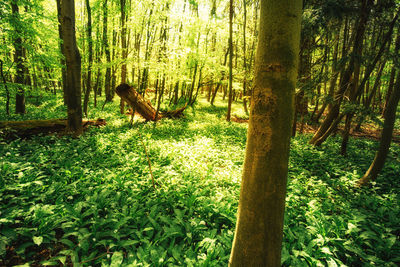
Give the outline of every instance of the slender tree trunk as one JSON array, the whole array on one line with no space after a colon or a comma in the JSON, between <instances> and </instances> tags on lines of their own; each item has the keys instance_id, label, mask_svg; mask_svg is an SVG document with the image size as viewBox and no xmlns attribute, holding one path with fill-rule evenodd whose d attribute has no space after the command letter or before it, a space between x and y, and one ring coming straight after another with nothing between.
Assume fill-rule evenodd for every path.
<instances>
[{"instance_id":1,"label":"slender tree trunk","mask_svg":"<svg viewBox=\"0 0 400 267\"><path fill-rule=\"evenodd\" d=\"M155 117L157 118L158 116L161 104L163 95L164 94L165 84L165 75L163 75L163 77L159 95L158 97L156 113Z\"/></svg>"},{"instance_id":2,"label":"slender tree trunk","mask_svg":"<svg viewBox=\"0 0 400 267\"><path fill-rule=\"evenodd\" d=\"M85 90L83 109L85 116L88 117L87 112L88 108L88 104L90 96L91 86L92 67L93 61L93 52L92 31L92 21L91 10L89 0L85 0L86 4L87 13L88 21L87 28L88 48L88 57L89 57L87 77L86 84L86 92Z\"/></svg>"},{"instance_id":3,"label":"slender tree trunk","mask_svg":"<svg viewBox=\"0 0 400 267\"><path fill-rule=\"evenodd\" d=\"M226 72L222 71L221 78L215 89L211 98L211 99L210 103L213 107L215 99L218 92L218 90L222 85L222 83L225 78L225 73ZM226 66L228 58L228 55L230 51L229 46L225 54L223 65Z\"/></svg>"},{"instance_id":4,"label":"slender tree trunk","mask_svg":"<svg viewBox=\"0 0 400 267\"><path fill-rule=\"evenodd\" d=\"M127 30L126 25L126 17L127 19L126 12L126 0L120 0L121 16L121 38L122 58L123 62L121 66L121 83L124 84L126 83L127 68L126 64L127 54L127 43L126 34ZM120 113L124 115L125 104L123 100L121 98L120 103Z\"/></svg>"},{"instance_id":5,"label":"slender tree trunk","mask_svg":"<svg viewBox=\"0 0 400 267\"><path fill-rule=\"evenodd\" d=\"M72 132L75 136L79 136L82 132L82 117L81 94L81 59L76 42L75 27L75 5L74 0L61 0L60 12L62 35L64 44L64 48L63 52L66 60L66 90L68 102L67 104L68 112L68 116L67 131Z\"/></svg>"},{"instance_id":6,"label":"slender tree trunk","mask_svg":"<svg viewBox=\"0 0 400 267\"><path fill-rule=\"evenodd\" d=\"M179 81L177 81L175 85L174 92L174 105L177 105L178 101L179 91Z\"/></svg>"},{"instance_id":7,"label":"slender tree trunk","mask_svg":"<svg viewBox=\"0 0 400 267\"><path fill-rule=\"evenodd\" d=\"M385 99L385 102L382 113L382 115L383 117L386 111L387 107L391 94L393 90L394 85L394 81L396 73L396 69L394 66L391 71L390 76L388 87Z\"/></svg>"},{"instance_id":8,"label":"slender tree trunk","mask_svg":"<svg viewBox=\"0 0 400 267\"><path fill-rule=\"evenodd\" d=\"M338 118L341 105L344 96L349 87L350 83L354 70L357 59L356 51L359 51L359 47L362 46L363 39L370 11L370 7L372 4L372 0L362 0L362 6L360 10L360 18L357 24L355 34L353 52L351 56L349 64L346 70L344 71L340 82L339 89L336 93L334 98L334 102L327 116L313 137L310 141L310 144L314 144L319 143L319 144L327 138L326 134L331 127L331 125ZM325 138L320 138L325 135Z\"/></svg>"},{"instance_id":9,"label":"slender tree trunk","mask_svg":"<svg viewBox=\"0 0 400 267\"><path fill-rule=\"evenodd\" d=\"M230 0L229 19L229 69L229 88L228 103L228 107L226 120L229 122L231 120L231 116L232 96L232 84L233 80L232 80L233 58L233 11L234 13L233 6L233 0Z\"/></svg>"},{"instance_id":10,"label":"slender tree trunk","mask_svg":"<svg viewBox=\"0 0 400 267\"><path fill-rule=\"evenodd\" d=\"M197 59L195 64L194 71L194 72L192 80L191 87L189 93L189 98L188 102L190 105L191 101L192 103L193 93L195 86L196 79L198 66L198 62Z\"/></svg>"},{"instance_id":11,"label":"slender tree trunk","mask_svg":"<svg viewBox=\"0 0 400 267\"><path fill-rule=\"evenodd\" d=\"M362 178L358 181L358 185L361 186L368 184L371 180L375 180L383 167L388 154L392 138L395 120L396 120L396 112L400 97L400 72L398 72L396 80L396 84L393 91L388 103L386 112L384 118L384 123L381 138L380 144L378 150L372 163Z\"/></svg>"},{"instance_id":12,"label":"slender tree trunk","mask_svg":"<svg viewBox=\"0 0 400 267\"><path fill-rule=\"evenodd\" d=\"M238 217L229 266L263 266L276 267L281 266L281 250L288 166L289 148L292 122L294 111L294 90L296 82L299 48L302 1L274 0L261 0L260 31L256 57L254 88L252 94L246 150L238 212Z\"/></svg>"},{"instance_id":13,"label":"slender tree trunk","mask_svg":"<svg viewBox=\"0 0 400 267\"><path fill-rule=\"evenodd\" d=\"M111 56L110 49L108 41L108 16L107 11L108 9L107 0L104 0L103 7L103 40L104 50L106 57L106 61L107 67L106 65L105 81L104 85L105 89L106 102L111 102L113 97L110 86L111 86L110 82L111 78L111 66L110 68Z\"/></svg>"},{"instance_id":14,"label":"slender tree trunk","mask_svg":"<svg viewBox=\"0 0 400 267\"><path fill-rule=\"evenodd\" d=\"M384 60L379 69L377 75L376 73L376 78L373 86L366 99L364 104L364 108L369 108L372 102L373 98L376 94L377 90L378 90L382 73L386 63L386 60ZM366 116L361 114L359 118L356 127L353 129L356 131L360 131L361 127L362 124Z\"/></svg>"},{"instance_id":15,"label":"slender tree trunk","mask_svg":"<svg viewBox=\"0 0 400 267\"><path fill-rule=\"evenodd\" d=\"M24 68L23 57L22 34L20 26L17 24L21 22L20 21L19 8L16 1L11 1L12 13L15 20L14 25L15 32L14 43L15 52L14 56L14 60L16 67L15 83L17 84L16 103L15 113L20 114L25 114L26 110L25 109L25 91L23 86L24 82Z\"/></svg>"},{"instance_id":16,"label":"slender tree trunk","mask_svg":"<svg viewBox=\"0 0 400 267\"><path fill-rule=\"evenodd\" d=\"M247 96L247 68L246 41L246 37L247 17L247 0L243 0L243 67L244 71L243 88L243 107L246 114L248 114L247 101L246 94Z\"/></svg>"},{"instance_id":17,"label":"slender tree trunk","mask_svg":"<svg viewBox=\"0 0 400 267\"><path fill-rule=\"evenodd\" d=\"M67 105L67 95L65 90L66 80L66 75L65 58L61 56L60 61L62 77L62 87L63 93L64 105ZM56 0L58 15L58 31L60 40L59 44L61 52L63 51L63 47L62 34L61 23L61 19L59 15L60 14L60 10L61 0Z\"/></svg>"},{"instance_id":18,"label":"slender tree trunk","mask_svg":"<svg viewBox=\"0 0 400 267\"><path fill-rule=\"evenodd\" d=\"M2 82L3 81L6 94L6 107L5 105L6 110L6 114L9 115L10 115L9 107L10 105L10 92L9 92L6 79L4 75L3 68L3 62L0 58L0 74L2 78Z\"/></svg>"},{"instance_id":19,"label":"slender tree trunk","mask_svg":"<svg viewBox=\"0 0 400 267\"><path fill-rule=\"evenodd\" d=\"M331 109L332 105L331 101L333 101L335 89L340 70L339 69L337 65L338 65L337 58L338 60L338 55L339 43L337 39L333 54L332 71L333 74L330 81L329 85L328 100L324 102L323 106L321 108L315 118L315 120L317 123L324 112L327 106L328 108L329 106L329 110Z\"/></svg>"}]
</instances>

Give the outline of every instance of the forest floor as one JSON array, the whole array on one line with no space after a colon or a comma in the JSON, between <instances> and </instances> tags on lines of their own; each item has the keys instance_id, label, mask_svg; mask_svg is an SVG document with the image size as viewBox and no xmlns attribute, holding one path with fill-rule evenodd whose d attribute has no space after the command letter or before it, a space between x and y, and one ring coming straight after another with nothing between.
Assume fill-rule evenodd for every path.
<instances>
[{"instance_id":1,"label":"forest floor","mask_svg":"<svg viewBox=\"0 0 400 267\"><path fill-rule=\"evenodd\" d=\"M225 122L226 103L220 102L213 108L202 99L198 105L185 111L185 117L177 120L165 119L155 123L144 123L138 118L131 127L128 116L120 114L117 99L103 110L90 107L90 119L104 118L107 122L107 127L91 128L79 139L62 136L35 136L27 140L18 139L10 140L0 139L0 266L26 265L109 266L227 266L234 232L246 138L247 124ZM355 183L365 171L373 159L378 144L374 139L350 138L347 157L339 156L340 136L330 138L319 148L308 144L311 134L303 134L292 138L282 257L283 266L398 266L400 262L400 185L398 181L400 170L400 145L393 144L386 165L377 181L365 188L356 188ZM56 101L50 96L42 99L39 107L29 104L26 119L45 119L66 117L61 100ZM153 189L143 143L148 152L157 186ZM241 104L234 104L233 113L238 117L244 117ZM0 110L0 119L5 119L4 111ZM9 119L16 120L22 118L14 115Z\"/></svg>"}]
</instances>

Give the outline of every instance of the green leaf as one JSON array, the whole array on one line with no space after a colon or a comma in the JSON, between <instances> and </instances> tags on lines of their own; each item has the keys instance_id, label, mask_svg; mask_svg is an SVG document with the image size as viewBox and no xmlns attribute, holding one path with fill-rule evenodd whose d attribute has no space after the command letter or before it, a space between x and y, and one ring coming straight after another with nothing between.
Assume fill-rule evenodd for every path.
<instances>
[{"instance_id":1,"label":"green leaf","mask_svg":"<svg viewBox=\"0 0 400 267\"><path fill-rule=\"evenodd\" d=\"M330 267L337 267L338 266L334 259L331 258L327 260L327 266Z\"/></svg>"},{"instance_id":2,"label":"green leaf","mask_svg":"<svg viewBox=\"0 0 400 267\"><path fill-rule=\"evenodd\" d=\"M60 242L66 245L70 248L71 248L71 249L75 247L75 244L71 241L68 239L63 238L63 239L60 240Z\"/></svg>"},{"instance_id":3,"label":"green leaf","mask_svg":"<svg viewBox=\"0 0 400 267\"><path fill-rule=\"evenodd\" d=\"M66 261L66 256L59 256L52 258L55 260L59 260L64 266Z\"/></svg>"},{"instance_id":4,"label":"green leaf","mask_svg":"<svg viewBox=\"0 0 400 267\"><path fill-rule=\"evenodd\" d=\"M117 267L121 265L123 261L123 253L121 252L114 252L111 258L111 262L110 267Z\"/></svg>"},{"instance_id":5,"label":"green leaf","mask_svg":"<svg viewBox=\"0 0 400 267\"><path fill-rule=\"evenodd\" d=\"M324 254L327 254L332 255L332 253L329 248L330 247L322 247L321 250Z\"/></svg>"},{"instance_id":6,"label":"green leaf","mask_svg":"<svg viewBox=\"0 0 400 267\"><path fill-rule=\"evenodd\" d=\"M43 237L41 236L35 237L37 236L33 236L33 241L36 245L40 246L41 245L43 241Z\"/></svg>"},{"instance_id":7,"label":"green leaf","mask_svg":"<svg viewBox=\"0 0 400 267\"><path fill-rule=\"evenodd\" d=\"M56 266L58 263L54 261L48 260L47 261L43 261L40 263L44 266Z\"/></svg>"}]
</instances>

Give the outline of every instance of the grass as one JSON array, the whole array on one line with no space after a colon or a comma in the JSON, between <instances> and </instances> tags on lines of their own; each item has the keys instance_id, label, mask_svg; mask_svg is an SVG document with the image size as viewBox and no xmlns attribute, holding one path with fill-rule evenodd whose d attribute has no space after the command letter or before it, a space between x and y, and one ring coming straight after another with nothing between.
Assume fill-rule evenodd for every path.
<instances>
[{"instance_id":1,"label":"grass","mask_svg":"<svg viewBox=\"0 0 400 267\"><path fill-rule=\"evenodd\" d=\"M93 118L101 117L107 119L108 125L102 128L92 128L79 139L51 136L38 136L28 140L0 140L0 265L37 264L48 265L103 266L227 266L235 224L246 139L247 124L226 123L224 103L220 102L212 108L202 99L196 107L187 109L185 118L177 120L163 120L155 124L136 121L131 128L125 115L119 115L117 101L106 106L104 111L92 107L89 116ZM389 158L379 179L368 188L356 189L353 185L369 166L377 146L376 142L363 139L351 139L346 159L339 155L340 138L331 138L319 149L306 144L311 136L301 135L292 140L282 259L283 266L397 266L400 262L400 202L398 176L400 172L400 150L398 145L393 144ZM45 96L39 108L28 104L28 113L24 119L65 117L61 100L55 102L53 96ZM157 187L153 190L148 166L141 139L147 146ZM235 104L234 111L239 117L244 117L240 104ZM23 119L14 114L12 119Z\"/></svg>"}]
</instances>

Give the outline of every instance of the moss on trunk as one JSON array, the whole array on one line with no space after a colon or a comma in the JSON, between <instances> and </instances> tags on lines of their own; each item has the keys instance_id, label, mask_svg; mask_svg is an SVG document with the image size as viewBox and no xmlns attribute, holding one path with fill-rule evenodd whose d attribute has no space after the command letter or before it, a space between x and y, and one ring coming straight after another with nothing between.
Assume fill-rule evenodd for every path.
<instances>
[{"instance_id":1,"label":"moss on trunk","mask_svg":"<svg viewBox=\"0 0 400 267\"><path fill-rule=\"evenodd\" d=\"M230 261L230 266L280 266L283 223L286 189L291 128L294 110L294 90L296 82L300 36L300 28L302 4L301 0L291 1L261 0L261 9L260 35L257 49L254 86L252 96L248 134L239 206L237 224Z\"/></svg>"}]
</instances>

